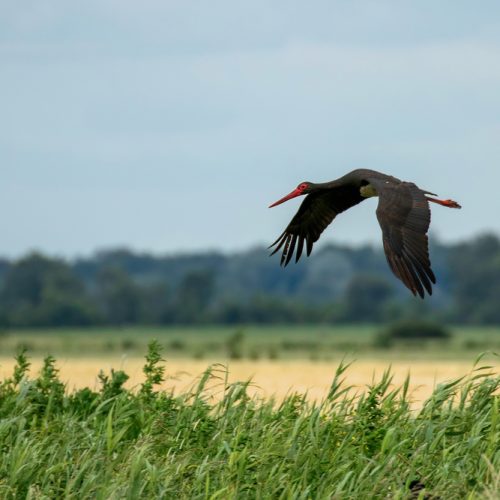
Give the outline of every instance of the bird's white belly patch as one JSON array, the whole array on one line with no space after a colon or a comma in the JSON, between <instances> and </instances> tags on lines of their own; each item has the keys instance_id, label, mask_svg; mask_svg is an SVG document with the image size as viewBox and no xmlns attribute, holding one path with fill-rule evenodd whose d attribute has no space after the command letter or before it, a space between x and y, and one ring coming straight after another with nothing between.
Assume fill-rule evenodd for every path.
<instances>
[{"instance_id":1,"label":"bird's white belly patch","mask_svg":"<svg viewBox=\"0 0 500 500\"><path fill-rule=\"evenodd\" d=\"M362 186L360 188L360 195L366 198L371 197L378 196L378 194L375 189L371 184L366 184L368 185Z\"/></svg>"}]
</instances>

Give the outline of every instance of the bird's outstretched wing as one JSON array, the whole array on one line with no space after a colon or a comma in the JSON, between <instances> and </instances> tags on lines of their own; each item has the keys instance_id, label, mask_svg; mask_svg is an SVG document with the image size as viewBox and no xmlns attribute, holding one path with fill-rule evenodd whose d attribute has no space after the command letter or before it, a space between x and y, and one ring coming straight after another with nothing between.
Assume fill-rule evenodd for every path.
<instances>
[{"instance_id":1,"label":"bird's outstretched wing","mask_svg":"<svg viewBox=\"0 0 500 500\"><path fill-rule=\"evenodd\" d=\"M296 263L301 256L305 242L308 257L311 253L313 245L319 238L321 234L337 215L364 200L360 193L358 188L349 186L340 186L321 191L312 193L306 196L298 211L285 230L269 248L276 246L271 255L283 248L280 264L285 266L290 262L296 247Z\"/></svg>"},{"instance_id":2,"label":"bird's outstretched wing","mask_svg":"<svg viewBox=\"0 0 500 500\"><path fill-rule=\"evenodd\" d=\"M424 288L430 296L432 292L432 286L436 281L431 265L429 257L427 232L430 224L431 215L429 205L424 192L413 183L405 182L394 183L378 179L367 179L377 190L379 198L377 217L383 233L383 245L388 264L393 272L414 295L418 294L422 299L425 295Z\"/></svg>"}]
</instances>

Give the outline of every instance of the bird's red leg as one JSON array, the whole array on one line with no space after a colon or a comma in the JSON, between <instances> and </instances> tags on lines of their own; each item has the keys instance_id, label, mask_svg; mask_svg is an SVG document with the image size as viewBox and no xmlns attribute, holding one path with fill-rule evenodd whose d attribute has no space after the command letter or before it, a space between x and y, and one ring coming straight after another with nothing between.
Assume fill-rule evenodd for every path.
<instances>
[{"instance_id":1,"label":"bird's red leg","mask_svg":"<svg viewBox=\"0 0 500 500\"><path fill-rule=\"evenodd\" d=\"M450 199L444 200L434 198L427 196L426 198L430 201L441 205L450 208L455 208L459 209L463 207L459 204L455 201Z\"/></svg>"}]
</instances>

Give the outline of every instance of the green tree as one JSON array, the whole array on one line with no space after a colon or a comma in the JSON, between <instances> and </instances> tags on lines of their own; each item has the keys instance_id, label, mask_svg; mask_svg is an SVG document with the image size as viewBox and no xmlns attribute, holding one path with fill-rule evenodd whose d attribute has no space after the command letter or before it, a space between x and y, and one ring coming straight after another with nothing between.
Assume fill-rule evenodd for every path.
<instances>
[{"instance_id":1,"label":"green tree","mask_svg":"<svg viewBox=\"0 0 500 500\"><path fill-rule=\"evenodd\" d=\"M346 289L343 300L343 320L356 322L361 321L369 322L374 321L380 321L384 315L384 308L394 295L394 289L386 279L377 275L362 274L353 276Z\"/></svg>"},{"instance_id":2,"label":"green tree","mask_svg":"<svg viewBox=\"0 0 500 500\"><path fill-rule=\"evenodd\" d=\"M71 269L64 261L57 259L50 259L36 253L33 253L13 264L6 273L5 280L0 299L5 318L8 324L15 326L53 326L87 324L94 322L96 318L95 311L87 298L83 284L74 274Z\"/></svg>"},{"instance_id":3,"label":"green tree","mask_svg":"<svg viewBox=\"0 0 500 500\"><path fill-rule=\"evenodd\" d=\"M500 309L499 305L500 291L500 240L492 235L483 235L477 239L455 246L450 253L449 264L453 279L452 286L455 302L454 318L471 323L500 323Z\"/></svg>"},{"instance_id":4,"label":"green tree","mask_svg":"<svg viewBox=\"0 0 500 500\"><path fill-rule=\"evenodd\" d=\"M171 314L170 295L168 286L164 283L155 283L155 284L142 286L140 292L141 295L139 317L139 322L149 324L156 324L169 323Z\"/></svg>"},{"instance_id":5,"label":"green tree","mask_svg":"<svg viewBox=\"0 0 500 500\"><path fill-rule=\"evenodd\" d=\"M97 284L96 297L99 302L102 314L106 322L110 324L121 325L136 323L140 317L141 305L141 290L123 270L113 267L102 269L99 273L97 279Z\"/></svg>"},{"instance_id":6,"label":"green tree","mask_svg":"<svg viewBox=\"0 0 500 500\"><path fill-rule=\"evenodd\" d=\"M215 282L213 273L207 270L200 270L190 272L186 274L178 287L174 301L173 319L177 322L186 323L193 323L202 322L206 317L207 310L213 298L215 286Z\"/></svg>"}]
</instances>

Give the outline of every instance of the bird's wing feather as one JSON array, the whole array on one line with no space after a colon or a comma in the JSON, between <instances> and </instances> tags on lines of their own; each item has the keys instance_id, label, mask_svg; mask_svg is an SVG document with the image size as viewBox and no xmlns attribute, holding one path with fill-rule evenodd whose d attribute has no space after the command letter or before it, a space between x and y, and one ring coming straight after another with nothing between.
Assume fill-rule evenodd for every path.
<instances>
[{"instance_id":1,"label":"bird's wing feather","mask_svg":"<svg viewBox=\"0 0 500 500\"><path fill-rule=\"evenodd\" d=\"M358 188L349 186L339 186L308 194L301 204L298 211L285 230L270 247L276 246L271 255L275 254L283 247L281 259L281 265L286 266L290 261L296 248L296 262L301 258L305 243L307 255L311 253L313 245L319 238L324 229L329 225L338 214L359 203L364 199L360 194Z\"/></svg>"},{"instance_id":2,"label":"bird's wing feather","mask_svg":"<svg viewBox=\"0 0 500 500\"><path fill-rule=\"evenodd\" d=\"M424 192L413 183L403 182L397 183L389 182L378 179L367 179L377 190L379 197L379 202L377 210L377 217L383 233L383 245L388 264L393 272L413 293L423 298L426 290L428 294L432 295L432 286L436 281L429 258L427 233L431 218L429 205Z\"/></svg>"}]
</instances>

